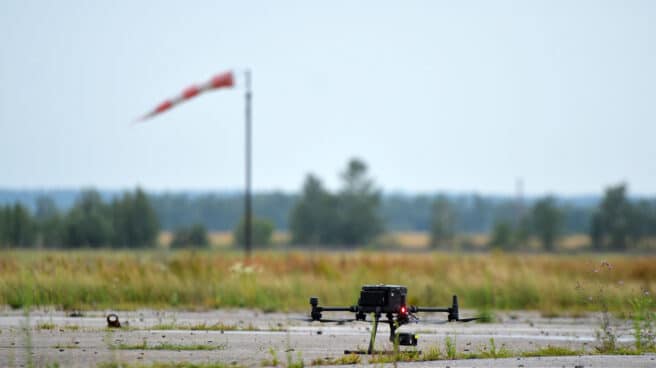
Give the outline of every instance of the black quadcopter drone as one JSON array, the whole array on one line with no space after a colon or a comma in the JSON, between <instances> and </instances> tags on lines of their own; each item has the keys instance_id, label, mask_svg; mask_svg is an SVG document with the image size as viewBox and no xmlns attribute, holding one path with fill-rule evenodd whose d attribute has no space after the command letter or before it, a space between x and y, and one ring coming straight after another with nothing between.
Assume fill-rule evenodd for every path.
<instances>
[{"instance_id":1,"label":"black quadcopter drone","mask_svg":"<svg viewBox=\"0 0 656 368\"><path fill-rule=\"evenodd\" d=\"M406 304L407 287L398 285L363 285L357 305L343 307L339 306L320 306L318 297L310 297L311 312L309 321L344 323L354 321L366 321L366 315L370 313L373 319L369 346L367 351L354 351L346 350L344 354L372 354L378 325L379 322L388 323L390 327L390 341L405 346L417 346L417 336L412 333L396 333L397 329L404 324L421 322L414 314L418 312L439 312L448 313L447 319L436 323L459 322L467 322L476 320L479 318L459 318L458 299L454 294L451 307L419 307ZM339 312L339 311L355 313L355 319L336 320L322 318L322 312ZM386 320L379 319L385 314Z\"/></svg>"}]
</instances>

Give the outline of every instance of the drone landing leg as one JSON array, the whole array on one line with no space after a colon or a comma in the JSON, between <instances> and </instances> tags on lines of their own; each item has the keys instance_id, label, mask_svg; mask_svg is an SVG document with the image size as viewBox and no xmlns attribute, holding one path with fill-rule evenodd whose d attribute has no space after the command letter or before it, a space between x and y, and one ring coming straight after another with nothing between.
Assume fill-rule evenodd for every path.
<instances>
[{"instance_id":1,"label":"drone landing leg","mask_svg":"<svg viewBox=\"0 0 656 368\"><path fill-rule=\"evenodd\" d=\"M374 347L377 330L378 325L378 321L380 317L380 313L373 313L373 317L372 324L370 341L369 345L368 350L364 351L365 350L355 350L357 351L346 350L345 349L344 354L368 354L370 355L374 353Z\"/></svg>"},{"instance_id":2,"label":"drone landing leg","mask_svg":"<svg viewBox=\"0 0 656 368\"><path fill-rule=\"evenodd\" d=\"M393 315L390 313L389 312L387 316L390 330L390 342L395 343L395 345L397 345L395 342L396 338L396 334L395 334L397 326L396 322L393 319Z\"/></svg>"},{"instance_id":3,"label":"drone landing leg","mask_svg":"<svg viewBox=\"0 0 656 368\"><path fill-rule=\"evenodd\" d=\"M370 341L367 353L372 354L373 352L376 334L377 332L378 323L379 315L375 312L373 318L372 324L373 322Z\"/></svg>"}]
</instances>

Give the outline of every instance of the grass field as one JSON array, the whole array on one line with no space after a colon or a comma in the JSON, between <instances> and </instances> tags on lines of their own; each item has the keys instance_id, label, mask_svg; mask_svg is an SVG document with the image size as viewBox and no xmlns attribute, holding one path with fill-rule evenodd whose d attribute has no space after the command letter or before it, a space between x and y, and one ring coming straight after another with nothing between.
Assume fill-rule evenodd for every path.
<instances>
[{"instance_id":1,"label":"grass field","mask_svg":"<svg viewBox=\"0 0 656 368\"><path fill-rule=\"evenodd\" d=\"M389 248L408 249L429 249L430 235L427 231L392 231L384 234L377 239L375 243ZM456 247L482 250L486 248L490 237L486 234L460 234L455 237L454 242ZM589 247L590 239L588 235L584 234L569 234L561 237L557 245L560 250L567 251L579 250ZM217 249L226 249L234 246L234 241L232 232L226 231L212 231L208 233L208 240L211 247ZM291 236L287 231L277 231L272 234L271 245L273 248L282 247L289 243ZM173 234L169 231L162 231L158 238L158 245L163 248L168 248L173 238ZM529 243L529 248L535 249L539 249L539 243L537 239L531 239Z\"/></svg>"},{"instance_id":2,"label":"grass field","mask_svg":"<svg viewBox=\"0 0 656 368\"><path fill-rule=\"evenodd\" d=\"M409 253L397 252L317 252L313 253L260 251L255 253L248 265L244 264L241 253L230 251L200 251L196 252L159 250L141 251L16 251L0 252L0 304L18 308L31 305L51 305L65 309L130 309L142 307L163 308L195 308L250 307L265 310L306 310L309 295L316 295L329 304L351 304L355 302L360 285L370 283L398 283L410 287L410 304L447 305L453 293L459 294L463 308L488 309L537 309L548 313L565 314L598 309L597 296L601 292L611 310L621 311L628 307L629 299L645 290L653 292L656 285L656 256L587 255L567 256L554 255L486 253L464 254L432 252Z\"/></svg>"}]
</instances>

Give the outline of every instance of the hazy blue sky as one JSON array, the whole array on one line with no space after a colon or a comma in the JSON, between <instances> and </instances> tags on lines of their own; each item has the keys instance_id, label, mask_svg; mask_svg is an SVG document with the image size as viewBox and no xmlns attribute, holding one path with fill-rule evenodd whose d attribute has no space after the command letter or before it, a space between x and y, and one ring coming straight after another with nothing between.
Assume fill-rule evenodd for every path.
<instances>
[{"instance_id":1,"label":"hazy blue sky","mask_svg":"<svg viewBox=\"0 0 656 368\"><path fill-rule=\"evenodd\" d=\"M337 173L353 155L367 161L377 182L386 190L425 191L479 191L485 193L513 193L516 178L523 177L526 193L598 193L607 185L627 180L633 193L656 194L656 3L652 1L394 1L297 1L1 1L0 10L0 187L22 188L77 187L125 188L140 184L149 189L239 189L243 182L243 90L223 90L202 96L144 124L132 127L130 123L165 98L176 94L190 83L200 82L225 69L251 67L254 74L254 188L298 190L307 172L317 173L332 189L338 185Z\"/></svg>"}]
</instances>

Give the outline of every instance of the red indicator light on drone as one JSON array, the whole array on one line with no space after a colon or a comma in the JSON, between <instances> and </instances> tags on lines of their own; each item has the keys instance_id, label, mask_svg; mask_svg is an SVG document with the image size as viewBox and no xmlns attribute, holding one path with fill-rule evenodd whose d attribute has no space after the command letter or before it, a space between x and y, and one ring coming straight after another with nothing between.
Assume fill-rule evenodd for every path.
<instances>
[{"instance_id":1,"label":"red indicator light on drone","mask_svg":"<svg viewBox=\"0 0 656 368\"><path fill-rule=\"evenodd\" d=\"M405 306L401 306L400 311L401 314L406 314L407 310Z\"/></svg>"}]
</instances>

